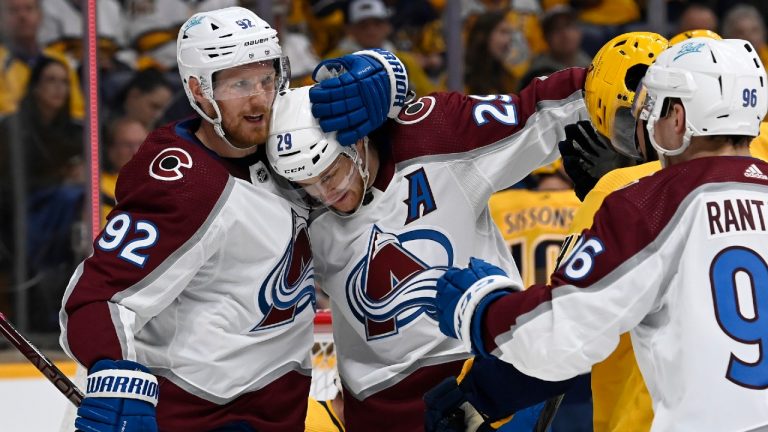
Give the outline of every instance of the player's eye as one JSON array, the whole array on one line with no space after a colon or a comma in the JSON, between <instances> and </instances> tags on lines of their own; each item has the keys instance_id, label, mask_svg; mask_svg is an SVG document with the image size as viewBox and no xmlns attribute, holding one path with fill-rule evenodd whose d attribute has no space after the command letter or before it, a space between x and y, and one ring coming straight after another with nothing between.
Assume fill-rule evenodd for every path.
<instances>
[{"instance_id":1,"label":"player's eye","mask_svg":"<svg viewBox=\"0 0 768 432\"><path fill-rule=\"evenodd\" d=\"M331 171L326 174L321 178L321 183L325 184L329 183L331 180L335 178L339 170L339 166L334 166L331 170Z\"/></svg>"},{"instance_id":2,"label":"player's eye","mask_svg":"<svg viewBox=\"0 0 768 432\"><path fill-rule=\"evenodd\" d=\"M261 88L264 90L268 91L274 88L275 82L275 77L272 75L270 75L266 77L261 81Z\"/></svg>"},{"instance_id":3,"label":"player's eye","mask_svg":"<svg viewBox=\"0 0 768 432\"><path fill-rule=\"evenodd\" d=\"M234 82L233 81L232 87L239 90L242 89L250 88L251 84L249 80L238 80Z\"/></svg>"}]
</instances>

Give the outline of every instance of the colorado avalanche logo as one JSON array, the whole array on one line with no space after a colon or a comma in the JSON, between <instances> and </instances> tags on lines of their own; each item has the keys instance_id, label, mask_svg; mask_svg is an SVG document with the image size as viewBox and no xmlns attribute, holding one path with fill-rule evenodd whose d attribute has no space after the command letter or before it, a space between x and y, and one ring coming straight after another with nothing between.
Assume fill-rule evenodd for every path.
<instances>
[{"instance_id":1,"label":"colorado avalanche logo","mask_svg":"<svg viewBox=\"0 0 768 432\"><path fill-rule=\"evenodd\" d=\"M259 323L250 330L255 331L275 328L292 322L297 314L301 313L308 306L314 307L316 301L315 296L313 266L311 252L311 246L307 230L307 221L292 211L293 227L293 240L287 247L285 252L277 264L272 270L259 291L258 298L258 307L263 316Z\"/></svg>"},{"instance_id":2,"label":"colorado avalanche logo","mask_svg":"<svg viewBox=\"0 0 768 432\"><path fill-rule=\"evenodd\" d=\"M181 168L185 168L189 169L193 166L192 159L189 153L183 149L174 147L166 149L161 152L155 157L150 165L149 172L150 176L156 179L164 181L172 181L180 179L184 176Z\"/></svg>"},{"instance_id":3,"label":"colorado avalanche logo","mask_svg":"<svg viewBox=\"0 0 768 432\"><path fill-rule=\"evenodd\" d=\"M453 263L453 251L450 240L443 234L433 229L417 229L397 235L384 232L374 225L370 237L367 254L356 264L346 283L347 300L354 315L365 327L368 340L383 338L398 333L400 328L408 324L424 314L435 320L436 311L434 302L436 281ZM419 257L428 257L427 262Z\"/></svg>"}]
</instances>

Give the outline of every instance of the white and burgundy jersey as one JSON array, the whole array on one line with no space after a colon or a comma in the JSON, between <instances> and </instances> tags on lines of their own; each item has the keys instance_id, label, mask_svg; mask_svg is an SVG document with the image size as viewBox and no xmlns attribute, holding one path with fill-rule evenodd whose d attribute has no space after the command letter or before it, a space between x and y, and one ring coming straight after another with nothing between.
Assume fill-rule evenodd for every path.
<instances>
[{"instance_id":1,"label":"white and burgundy jersey","mask_svg":"<svg viewBox=\"0 0 768 432\"><path fill-rule=\"evenodd\" d=\"M502 298L488 307L483 324L483 342L486 349L525 373L546 380L560 380L590 371L591 366L607 357L618 344L619 335L630 330L634 351L653 401L654 413L652 431L749 431L768 427L768 346L768 202L768 164L749 157L709 157L673 165L607 197L595 217L592 229L586 230L572 252L555 273L549 286L539 285Z\"/></svg>"},{"instance_id":2,"label":"white and burgundy jersey","mask_svg":"<svg viewBox=\"0 0 768 432\"><path fill-rule=\"evenodd\" d=\"M332 212L324 212L311 221L310 232L319 286L331 297L338 369L346 390L360 401L397 384L421 368L463 359L469 356L460 343L441 334L435 316L435 282L449 266L466 265L471 256L481 256L520 277L505 243L491 217L487 204L492 193L513 185L534 169L557 158L557 143L564 138L564 125L587 118L582 92L585 71L575 68L553 74L546 80L537 80L518 95L467 96L457 93L438 93L423 97L405 107L398 117L387 125L383 135L372 138L379 151L381 164L368 201L351 217L341 217ZM428 387L409 389L419 400Z\"/></svg>"},{"instance_id":3,"label":"white and burgundy jersey","mask_svg":"<svg viewBox=\"0 0 768 432\"><path fill-rule=\"evenodd\" d=\"M160 378L159 429L176 431L188 425L194 429L219 427L222 420L244 420L261 431L295 430L292 415L302 428L309 386L310 355L315 300L313 267L307 227L307 211L291 202L266 167L264 150L243 159L222 159L202 145L193 134L199 119L160 128L149 136L136 155L120 173L116 189L117 206L110 214L106 226L94 242L94 253L77 268L66 291L60 316L63 348L87 368L101 358L134 360L146 366ZM261 408L272 418L264 423L258 411L259 390L277 382L281 397L269 396Z\"/></svg>"}]
</instances>

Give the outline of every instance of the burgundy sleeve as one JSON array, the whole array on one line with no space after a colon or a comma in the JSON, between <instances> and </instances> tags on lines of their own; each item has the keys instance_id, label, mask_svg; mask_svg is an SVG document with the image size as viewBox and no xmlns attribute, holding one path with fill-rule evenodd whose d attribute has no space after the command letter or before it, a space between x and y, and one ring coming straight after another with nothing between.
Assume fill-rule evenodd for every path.
<instances>
[{"instance_id":1,"label":"burgundy sleeve","mask_svg":"<svg viewBox=\"0 0 768 432\"><path fill-rule=\"evenodd\" d=\"M545 79L535 79L517 95L497 95L472 97L456 92L435 93L420 99L403 109L397 120L397 126L394 132L396 140L408 143L408 145L398 146L393 154L396 163L422 156L465 152L494 143L523 129L531 116L535 113L542 102L549 101L553 103L564 102L583 89L586 72L581 68L571 68L554 73Z\"/></svg>"},{"instance_id":2,"label":"burgundy sleeve","mask_svg":"<svg viewBox=\"0 0 768 432\"><path fill-rule=\"evenodd\" d=\"M227 183L227 171L213 163L206 151L174 137L169 130L161 130L151 135L131 162L121 171L116 188L118 203L109 216L109 221L122 214L129 215L131 226L119 247L107 251L99 245L99 240L106 236L113 239L102 229L93 244L94 252L83 263L70 282L63 306L66 341L70 350L81 363L88 367L101 358L119 359L123 357L120 336L123 330L111 315L110 306L115 295L129 289L133 292L141 289L143 281L161 266L173 265L176 251L190 242L209 216ZM157 237L155 243L136 251L147 258L140 264L121 257L122 247L132 241L146 237L147 233L135 228L138 221L148 222L155 227ZM190 157L191 168L180 168L181 177L174 180L160 180L149 175L166 156L185 158L184 152Z\"/></svg>"},{"instance_id":3,"label":"burgundy sleeve","mask_svg":"<svg viewBox=\"0 0 768 432\"><path fill-rule=\"evenodd\" d=\"M595 215L593 227L584 231L572 253L551 276L550 285L539 284L531 286L527 290L507 295L494 302L488 307L482 320L482 332L484 346L489 353L496 348L495 338L503 333L509 332L511 328L519 324L518 319L543 304L552 301L553 293L559 288L569 286L580 288L588 288L613 271L628 259L645 247L654 239L656 234L649 229L645 219L635 205L623 198L614 194L607 199ZM569 277L568 266L580 268L579 253L582 245L586 245L590 241L602 244L602 251L592 257L594 264L588 274L578 278ZM590 255L595 251L590 248Z\"/></svg>"}]
</instances>

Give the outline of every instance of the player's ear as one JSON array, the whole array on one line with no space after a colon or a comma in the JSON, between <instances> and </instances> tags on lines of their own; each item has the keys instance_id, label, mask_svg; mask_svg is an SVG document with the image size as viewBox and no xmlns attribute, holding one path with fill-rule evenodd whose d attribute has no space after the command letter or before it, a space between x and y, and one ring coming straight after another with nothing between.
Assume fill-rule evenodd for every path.
<instances>
[{"instance_id":1,"label":"player's ear","mask_svg":"<svg viewBox=\"0 0 768 432\"><path fill-rule=\"evenodd\" d=\"M362 154L365 150L365 138L360 138L362 139L358 139L354 145L355 145L357 151Z\"/></svg>"},{"instance_id":2,"label":"player's ear","mask_svg":"<svg viewBox=\"0 0 768 432\"><path fill-rule=\"evenodd\" d=\"M196 102L200 104L206 101L202 91L202 88L199 81L195 76L191 76L188 81L189 88L194 97Z\"/></svg>"},{"instance_id":3,"label":"player's ear","mask_svg":"<svg viewBox=\"0 0 768 432\"><path fill-rule=\"evenodd\" d=\"M685 115L686 115L684 106L680 103L674 102L673 101L671 110L673 115L675 119L675 131L678 133L685 133L686 126L685 121Z\"/></svg>"}]
</instances>

